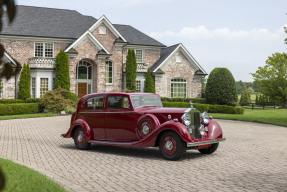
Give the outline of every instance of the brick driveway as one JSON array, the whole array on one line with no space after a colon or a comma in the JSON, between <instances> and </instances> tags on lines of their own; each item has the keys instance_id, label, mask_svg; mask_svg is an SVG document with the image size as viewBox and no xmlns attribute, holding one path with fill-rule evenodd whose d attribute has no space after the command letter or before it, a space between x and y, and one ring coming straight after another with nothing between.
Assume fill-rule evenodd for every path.
<instances>
[{"instance_id":1,"label":"brick driveway","mask_svg":"<svg viewBox=\"0 0 287 192\"><path fill-rule=\"evenodd\" d=\"M223 129L226 141L220 144L219 148L213 155L203 155L194 150L188 151L180 161L173 162L164 160L161 156L157 148L151 148L137 149L95 145L89 151L81 151L76 149L72 139L64 139L59 136L68 130L70 120L70 116L60 116L56 117L0 121L0 157L9 159L32 168L46 175L62 185L68 190L73 191L188 191L287 191L287 128L276 126L224 120L217 120Z\"/></svg>"}]
</instances>

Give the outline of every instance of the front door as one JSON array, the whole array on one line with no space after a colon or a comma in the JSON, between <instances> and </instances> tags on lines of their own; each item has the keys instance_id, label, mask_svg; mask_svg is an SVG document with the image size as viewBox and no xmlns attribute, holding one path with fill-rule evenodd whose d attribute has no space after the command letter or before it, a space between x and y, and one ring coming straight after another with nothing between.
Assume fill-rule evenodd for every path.
<instances>
[{"instance_id":1,"label":"front door","mask_svg":"<svg viewBox=\"0 0 287 192\"><path fill-rule=\"evenodd\" d=\"M85 95L87 94L87 83L78 83L78 97L80 98Z\"/></svg>"}]
</instances>

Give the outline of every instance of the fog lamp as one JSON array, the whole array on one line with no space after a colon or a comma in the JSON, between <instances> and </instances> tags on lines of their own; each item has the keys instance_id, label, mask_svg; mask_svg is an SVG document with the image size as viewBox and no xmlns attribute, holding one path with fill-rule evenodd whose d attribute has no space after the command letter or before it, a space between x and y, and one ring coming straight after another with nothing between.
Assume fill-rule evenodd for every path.
<instances>
[{"instance_id":1,"label":"fog lamp","mask_svg":"<svg viewBox=\"0 0 287 192\"><path fill-rule=\"evenodd\" d=\"M199 129L199 132L201 136L207 135L206 134L205 128L202 124Z\"/></svg>"}]
</instances>

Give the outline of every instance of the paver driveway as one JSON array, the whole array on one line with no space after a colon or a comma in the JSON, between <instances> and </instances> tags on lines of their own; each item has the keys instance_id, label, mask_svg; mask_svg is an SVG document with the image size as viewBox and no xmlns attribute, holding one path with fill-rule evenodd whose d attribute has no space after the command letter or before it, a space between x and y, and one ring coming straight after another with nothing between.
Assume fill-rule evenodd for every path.
<instances>
[{"instance_id":1,"label":"paver driveway","mask_svg":"<svg viewBox=\"0 0 287 192\"><path fill-rule=\"evenodd\" d=\"M157 148L149 148L139 149L94 145L87 151L76 150L72 139L65 139L60 137L60 133L65 133L68 129L71 116L61 116L56 117L0 121L0 157L6 158L25 165L41 172L50 177L70 191L193 191L287 191L287 128L277 126L222 120L217 120L223 129L224 135L228 139L219 145L219 149L213 155L203 155L194 150L188 151L181 160L175 162L163 160Z\"/></svg>"}]
</instances>

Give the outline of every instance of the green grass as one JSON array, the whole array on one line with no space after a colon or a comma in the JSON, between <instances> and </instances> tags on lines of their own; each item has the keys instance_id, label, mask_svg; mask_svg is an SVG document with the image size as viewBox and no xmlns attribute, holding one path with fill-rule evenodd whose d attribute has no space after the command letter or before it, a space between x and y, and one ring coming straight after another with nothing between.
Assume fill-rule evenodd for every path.
<instances>
[{"instance_id":1,"label":"green grass","mask_svg":"<svg viewBox=\"0 0 287 192\"><path fill-rule=\"evenodd\" d=\"M29 118L44 117L58 116L60 114L44 113L39 113L35 114L31 114L15 115L0 116L0 120L18 119Z\"/></svg>"},{"instance_id":2,"label":"green grass","mask_svg":"<svg viewBox=\"0 0 287 192\"><path fill-rule=\"evenodd\" d=\"M5 176L6 180L6 184L4 189L3 192L21 192L37 192L52 192L56 191L59 192L63 192L67 191L64 188L47 177L33 170L22 165L17 164L9 160L1 159L0 157L0 161L1 169Z\"/></svg>"},{"instance_id":3,"label":"green grass","mask_svg":"<svg viewBox=\"0 0 287 192\"><path fill-rule=\"evenodd\" d=\"M263 123L270 124L278 125L287 127L287 109L275 109L269 108L267 109L254 109L256 110L249 109L245 109L245 111L243 115L239 114L226 114L210 113L211 116L216 119L224 119L235 120L246 121Z\"/></svg>"}]
</instances>

